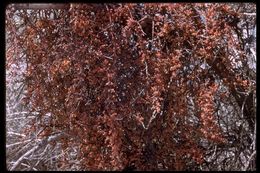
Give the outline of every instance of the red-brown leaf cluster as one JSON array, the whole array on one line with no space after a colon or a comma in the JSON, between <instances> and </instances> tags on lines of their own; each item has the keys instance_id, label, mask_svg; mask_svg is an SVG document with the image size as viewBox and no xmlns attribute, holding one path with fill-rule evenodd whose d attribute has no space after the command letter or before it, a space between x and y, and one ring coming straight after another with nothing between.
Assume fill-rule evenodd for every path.
<instances>
[{"instance_id":1,"label":"red-brown leaf cluster","mask_svg":"<svg viewBox=\"0 0 260 173\"><path fill-rule=\"evenodd\" d=\"M17 39L19 43L17 48L22 49L26 57L27 66L26 75L27 92L26 97L32 111L40 112L39 118L43 118L47 113L51 113L51 119L50 124L40 124L43 126L56 128L47 128L41 135L49 135L58 130L63 131L77 139L70 141L63 140L64 145L71 143L80 146L82 168L88 170L121 170L130 165L134 165L139 170L185 170L188 164L203 164L205 151L201 145L202 140L222 144L226 142L222 134L222 130L216 119L216 110L215 99L218 92L219 78L229 89L240 87L247 89L250 81L235 75L233 71L234 67L230 59L230 47L241 50L233 35L236 25L237 13L224 4L218 5L188 4L74 4L66 15L55 20L36 20L35 24L26 28ZM189 98L195 101L194 107L196 111L191 116L188 104ZM10 61L12 55L15 50L11 47L7 52L7 61ZM197 118L198 122L187 120L193 116ZM213 75L210 70L216 70ZM221 98L226 96L222 94Z\"/></svg>"}]
</instances>

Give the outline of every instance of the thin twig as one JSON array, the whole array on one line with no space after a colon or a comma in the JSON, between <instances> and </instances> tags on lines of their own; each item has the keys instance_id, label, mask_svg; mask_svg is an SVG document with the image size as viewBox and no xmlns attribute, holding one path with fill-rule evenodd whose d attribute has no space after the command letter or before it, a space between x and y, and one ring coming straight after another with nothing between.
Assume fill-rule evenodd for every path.
<instances>
[{"instance_id":1,"label":"thin twig","mask_svg":"<svg viewBox=\"0 0 260 173\"><path fill-rule=\"evenodd\" d=\"M245 98L242 105L241 112L241 117L243 120L244 116L244 112L243 114L245 104L246 98Z\"/></svg>"},{"instance_id":2,"label":"thin twig","mask_svg":"<svg viewBox=\"0 0 260 173\"><path fill-rule=\"evenodd\" d=\"M21 165L28 167L26 168L30 168L32 167L26 164L22 163L21 163ZM39 171L34 167L31 168L34 170L35 171Z\"/></svg>"},{"instance_id":3,"label":"thin twig","mask_svg":"<svg viewBox=\"0 0 260 173\"><path fill-rule=\"evenodd\" d=\"M6 148L8 148L21 144L27 143L31 141L31 139L27 140L20 142L15 143L7 145L6 144Z\"/></svg>"},{"instance_id":4,"label":"thin twig","mask_svg":"<svg viewBox=\"0 0 260 173\"><path fill-rule=\"evenodd\" d=\"M150 76L149 72L148 71L148 66L146 61L144 61L145 65L146 76L148 76L146 77Z\"/></svg>"},{"instance_id":5,"label":"thin twig","mask_svg":"<svg viewBox=\"0 0 260 173\"><path fill-rule=\"evenodd\" d=\"M111 15L109 15L109 20L111 24L112 18L111 20ZM105 5L108 12L109 14L109 9L107 5Z\"/></svg>"},{"instance_id":6,"label":"thin twig","mask_svg":"<svg viewBox=\"0 0 260 173\"><path fill-rule=\"evenodd\" d=\"M145 128L147 131L150 125L154 118L155 119L157 115L157 113L154 109L152 116L149 121L146 127ZM144 125L143 124L143 126L144 126Z\"/></svg>"},{"instance_id":7,"label":"thin twig","mask_svg":"<svg viewBox=\"0 0 260 173\"><path fill-rule=\"evenodd\" d=\"M242 14L250 16L256 16L256 13L242 13Z\"/></svg>"},{"instance_id":8,"label":"thin twig","mask_svg":"<svg viewBox=\"0 0 260 173\"><path fill-rule=\"evenodd\" d=\"M256 153L256 149L250 156L247 162L245 168L244 166L243 171L246 171L248 168L253 157Z\"/></svg>"},{"instance_id":9,"label":"thin twig","mask_svg":"<svg viewBox=\"0 0 260 173\"><path fill-rule=\"evenodd\" d=\"M130 10L128 6L127 7L127 8L129 12L131 19L133 19L133 17Z\"/></svg>"},{"instance_id":10,"label":"thin twig","mask_svg":"<svg viewBox=\"0 0 260 173\"><path fill-rule=\"evenodd\" d=\"M144 91L144 89L142 89L139 93L135 99L134 97L134 100L130 103L132 104L139 98Z\"/></svg>"},{"instance_id":11,"label":"thin twig","mask_svg":"<svg viewBox=\"0 0 260 173\"><path fill-rule=\"evenodd\" d=\"M65 133L59 133L44 139L39 142L38 145L34 146L31 150L28 151L18 159L10 169L12 171L17 168L26 157L30 155L34 152L41 148L42 147L44 147L49 143L62 137L62 135L63 137Z\"/></svg>"},{"instance_id":12,"label":"thin twig","mask_svg":"<svg viewBox=\"0 0 260 173\"><path fill-rule=\"evenodd\" d=\"M37 150L39 146L35 146L30 150L28 151L17 160L11 168L10 170L12 171L18 167L22 161L23 159L24 161L24 158L28 156L32 153Z\"/></svg>"},{"instance_id":13,"label":"thin twig","mask_svg":"<svg viewBox=\"0 0 260 173\"><path fill-rule=\"evenodd\" d=\"M152 21L152 40L153 42L154 34L154 21Z\"/></svg>"},{"instance_id":14,"label":"thin twig","mask_svg":"<svg viewBox=\"0 0 260 173\"><path fill-rule=\"evenodd\" d=\"M112 59L110 55L110 57L105 55L103 55L104 57L108 59L113 60L113 57Z\"/></svg>"},{"instance_id":15,"label":"thin twig","mask_svg":"<svg viewBox=\"0 0 260 173\"><path fill-rule=\"evenodd\" d=\"M7 135L14 135L24 137L27 135L17 133L15 132L7 132Z\"/></svg>"}]
</instances>

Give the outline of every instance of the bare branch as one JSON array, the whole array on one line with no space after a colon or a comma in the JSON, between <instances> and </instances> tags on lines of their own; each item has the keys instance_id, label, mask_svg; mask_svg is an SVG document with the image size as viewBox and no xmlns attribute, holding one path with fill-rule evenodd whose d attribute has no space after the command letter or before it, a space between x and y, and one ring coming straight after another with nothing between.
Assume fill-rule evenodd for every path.
<instances>
[{"instance_id":1,"label":"bare branch","mask_svg":"<svg viewBox=\"0 0 260 173\"><path fill-rule=\"evenodd\" d=\"M248 160L245 167L244 167L243 171L246 171L248 168L253 157L256 153L256 149L251 155Z\"/></svg>"},{"instance_id":2,"label":"bare branch","mask_svg":"<svg viewBox=\"0 0 260 173\"><path fill-rule=\"evenodd\" d=\"M256 13L242 13L242 14L250 16L256 16Z\"/></svg>"},{"instance_id":3,"label":"bare branch","mask_svg":"<svg viewBox=\"0 0 260 173\"><path fill-rule=\"evenodd\" d=\"M18 145L26 143L31 141L31 138L30 140L27 140L20 142L15 143L7 145L6 144L6 148L8 148Z\"/></svg>"},{"instance_id":4,"label":"bare branch","mask_svg":"<svg viewBox=\"0 0 260 173\"><path fill-rule=\"evenodd\" d=\"M22 163L20 164L27 167L27 168L31 168L32 167L26 164ZM35 171L39 171L37 169L33 167L32 169Z\"/></svg>"},{"instance_id":5,"label":"bare branch","mask_svg":"<svg viewBox=\"0 0 260 173\"><path fill-rule=\"evenodd\" d=\"M14 4L14 8L17 10L26 9L41 10L48 9L69 9L70 5L68 4L64 4L48 3L30 3L26 4Z\"/></svg>"},{"instance_id":6,"label":"bare branch","mask_svg":"<svg viewBox=\"0 0 260 173\"><path fill-rule=\"evenodd\" d=\"M25 137L26 135L13 132L7 132L7 135L14 135L22 137Z\"/></svg>"},{"instance_id":7,"label":"bare branch","mask_svg":"<svg viewBox=\"0 0 260 173\"><path fill-rule=\"evenodd\" d=\"M28 156L39 148L39 146L35 146L30 150L28 151L17 160L11 168L10 171L11 169L11 171L15 169L19 166L22 161L23 159L24 161L24 158Z\"/></svg>"},{"instance_id":8,"label":"bare branch","mask_svg":"<svg viewBox=\"0 0 260 173\"><path fill-rule=\"evenodd\" d=\"M144 61L145 65L146 76L148 76L146 77L150 76L149 72L148 71L148 66L146 61Z\"/></svg>"},{"instance_id":9,"label":"bare branch","mask_svg":"<svg viewBox=\"0 0 260 173\"><path fill-rule=\"evenodd\" d=\"M12 171L13 170L17 168L24 159L28 156L42 147L45 147L48 143L58 139L62 137L63 135L64 137L64 133L61 133L54 135L44 139L40 141L38 145L34 146L31 150L28 151L17 160L11 168L10 170Z\"/></svg>"}]
</instances>

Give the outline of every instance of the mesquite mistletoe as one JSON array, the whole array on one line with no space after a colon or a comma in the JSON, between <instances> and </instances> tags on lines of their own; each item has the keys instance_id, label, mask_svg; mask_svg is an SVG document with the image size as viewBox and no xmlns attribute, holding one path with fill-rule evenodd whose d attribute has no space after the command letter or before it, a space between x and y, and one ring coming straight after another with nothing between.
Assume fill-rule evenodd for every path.
<instances>
[{"instance_id":1,"label":"mesquite mistletoe","mask_svg":"<svg viewBox=\"0 0 260 173\"><path fill-rule=\"evenodd\" d=\"M241 146L254 144L255 122L255 69L246 63L254 58L254 51L245 40L253 35L245 35L244 29L250 30L255 24L255 17L243 12L247 8L229 4L216 4L174 3L134 4L123 3L115 4L10 4L6 11L6 27L8 47L6 53L7 69L12 70L11 64L25 63L24 80L26 92L23 101L31 112L37 112L37 119L43 120L47 114L51 115L49 121L35 121L27 133L31 133L36 125L43 128L40 138L44 138L61 131L67 136L56 141L64 145L64 150L71 144L79 147L77 156L83 170L125 170L129 169L146 170L190 170L233 169L231 168L215 168L214 163L223 162L218 160L225 150L232 148L235 142L229 138L235 134L235 140L248 138L247 143L240 143ZM246 148L242 150L234 149L235 154L248 151L243 161L249 164L234 169L247 169L252 163L248 153L253 153L252 149ZM243 131L233 134L237 128L243 126ZM13 170L22 162L21 158L13 167ZM228 162L233 164L232 159L226 159L224 164ZM239 127L235 121L241 122Z\"/></svg>"}]
</instances>

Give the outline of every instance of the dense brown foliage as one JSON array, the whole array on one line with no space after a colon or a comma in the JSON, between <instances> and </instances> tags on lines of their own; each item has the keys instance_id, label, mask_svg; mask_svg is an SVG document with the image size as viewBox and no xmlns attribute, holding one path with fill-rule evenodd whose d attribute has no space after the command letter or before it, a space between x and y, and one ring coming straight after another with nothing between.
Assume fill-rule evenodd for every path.
<instances>
[{"instance_id":1,"label":"dense brown foliage","mask_svg":"<svg viewBox=\"0 0 260 173\"><path fill-rule=\"evenodd\" d=\"M7 36L6 69L15 72L12 65L23 62L26 66L24 81L26 90L23 102L31 112L37 112L37 119L31 120L31 126L26 130L27 135L34 133L36 127L42 129L38 136L43 139L59 132L67 134L51 144L62 143L63 151L70 146L80 147L77 157L80 161L82 170L120 170L132 168L139 170L219 170L217 164L242 164L231 159L221 160L210 160L217 152L221 153L237 145L234 154L223 158L235 157L247 149L243 163L247 161L254 150L255 132L255 72L248 63L253 57L251 48L245 47L249 44L243 29L247 26L249 31L255 28L255 16L244 15L248 7L255 10L254 3L243 6L228 4L72 4L69 9L17 10L11 5L6 9L6 30ZM244 165L235 167L222 166L222 170L242 169ZM66 159L60 159L61 165L71 167ZM244 129L242 133L232 133L240 127ZM251 170L256 166L250 159ZM15 15L19 16L19 22L15 22ZM239 126L236 122L241 122Z\"/></svg>"}]
</instances>

